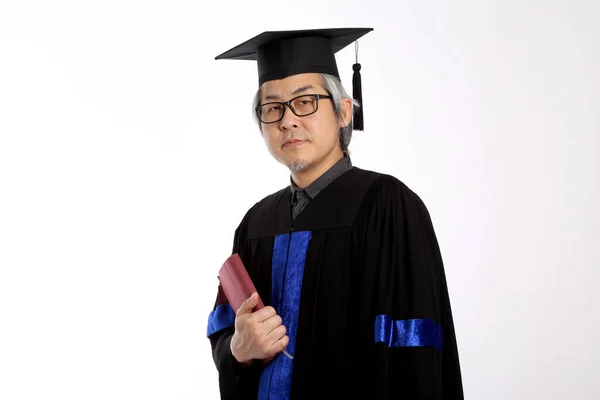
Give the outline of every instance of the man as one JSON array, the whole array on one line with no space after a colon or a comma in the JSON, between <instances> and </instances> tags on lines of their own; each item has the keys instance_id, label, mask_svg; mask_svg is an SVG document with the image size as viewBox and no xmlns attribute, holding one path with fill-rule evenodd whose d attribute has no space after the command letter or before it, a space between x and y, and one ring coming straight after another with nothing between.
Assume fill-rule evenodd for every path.
<instances>
[{"instance_id":1,"label":"man","mask_svg":"<svg viewBox=\"0 0 600 400\"><path fill-rule=\"evenodd\" d=\"M233 310L220 294L209 318L208 333L219 378L222 399L463 399L463 394L457 347L442 260L428 211L418 196L395 177L353 167L348 154L355 104L340 83L334 54L372 29L333 29L263 33L216 58L258 60L259 89L255 99L256 116L265 142L272 156L291 170L291 185L260 200L247 212L235 233L233 252L239 254L266 307L252 313L258 301L257 293L248 299L239 310Z\"/></svg>"}]
</instances>

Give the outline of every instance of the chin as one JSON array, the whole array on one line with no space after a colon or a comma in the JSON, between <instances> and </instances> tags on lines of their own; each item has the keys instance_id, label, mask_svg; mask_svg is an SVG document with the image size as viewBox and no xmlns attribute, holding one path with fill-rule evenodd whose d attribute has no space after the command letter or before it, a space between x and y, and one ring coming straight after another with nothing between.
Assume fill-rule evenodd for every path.
<instances>
[{"instance_id":1,"label":"chin","mask_svg":"<svg viewBox=\"0 0 600 400\"><path fill-rule=\"evenodd\" d=\"M305 170L309 168L310 167L310 163L306 160L302 159L295 159L290 162L287 165L291 172L300 172Z\"/></svg>"}]
</instances>

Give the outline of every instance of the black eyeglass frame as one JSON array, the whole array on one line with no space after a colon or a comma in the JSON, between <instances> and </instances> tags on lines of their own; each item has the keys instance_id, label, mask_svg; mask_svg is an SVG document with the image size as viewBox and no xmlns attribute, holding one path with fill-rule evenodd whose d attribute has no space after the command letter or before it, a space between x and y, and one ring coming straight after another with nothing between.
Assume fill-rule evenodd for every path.
<instances>
[{"instance_id":1,"label":"black eyeglass frame","mask_svg":"<svg viewBox=\"0 0 600 400\"><path fill-rule=\"evenodd\" d=\"M330 99L334 98L330 95L318 94L304 94L295 97L285 102L269 102L262 104L258 105L255 109L256 114L260 121L265 124L270 124L278 122L282 120L285 114L286 107L289 107L292 112L298 117L302 117L311 115L317 112L319 108L319 103L320 99ZM306 97L309 96L316 98L316 103L315 110L309 114L305 114L299 115L295 110L291 104L294 101L302 97ZM274 121L268 122L263 121L261 116L259 110L263 107L272 104L280 104L283 108L282 113L280 118Z\"/></svg>"}]
</instances>

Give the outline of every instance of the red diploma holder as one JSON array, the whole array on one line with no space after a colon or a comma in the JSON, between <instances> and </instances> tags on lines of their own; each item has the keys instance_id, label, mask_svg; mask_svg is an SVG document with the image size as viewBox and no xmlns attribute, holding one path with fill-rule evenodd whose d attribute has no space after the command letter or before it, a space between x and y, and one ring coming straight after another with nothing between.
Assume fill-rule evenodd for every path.
<instances>
[{"instance_id":1,"label":"red diploma holder","mask_svg":"<svg viewBox=\"0 0 600 400\"><path fill-rule=\"evenodd\" d=\"M256 288L249 275L239 255L235 253L226 260L219 272L219 279L221 288L228 302L236 313L246 299L247 300L254 292L257 292ZM264 308L264 304L259 294L258 305L252 310L254 312ZM283 352L288 358L293 359L285 350Z\"/></svg>"}]
</instances>

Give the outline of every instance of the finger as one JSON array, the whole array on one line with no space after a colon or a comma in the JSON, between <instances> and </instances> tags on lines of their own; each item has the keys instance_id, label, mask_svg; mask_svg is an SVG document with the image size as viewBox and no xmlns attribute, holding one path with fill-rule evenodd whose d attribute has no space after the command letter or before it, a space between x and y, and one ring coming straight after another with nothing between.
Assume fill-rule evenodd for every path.
<instances>
[{"instance_id":1,"label":"finger","mask_svg":"<svg viewBox=\"0 0 600 400\"><path fill-rule=\"evenodd\" d=\"M253 317L256 321L261 323L268 319L277 314L276 310L271 306L267 306L267 307L261 309L253 313Z\"/></svg>"},{"instance_id":2,"label":"finger","mask_svg":"<svg viewBox=\"0 0 600 400\"><path fill-rule=\"evenodd\" d=\"M289 343L289 337L286 335L272 344L270 351L271 354L277 354L281 352L286 349Z\"/></svg>"},{"instance_id":3,"label":"finger","mask_svg":"<svg viewBox=\"0 0 600 400\"><path fill-rule=\"evenodd\" d=\"M242 315L249 314L251 313L253 308L258 304L258 295L255 291L250 297L243 302L236 314L237 316Z\"/></svg>"},{"instance_id":4,"label":"finger","mask_svg":"<svg viewBox=\"0 0 600 400\"><path fill-rule=\"evenodd\" d=\"M277 327L282 325L282 320L280 316L276 314L267 319L263 321L262 322L262 329L263 329L268 333Z\"/></svg>"},{"instance_id":5,"label":"finger","mask_svg":"<svg viewBox=\"0 0 600 400\"><path fill-rule=\"evenodd\" d=\"M286 336L287 330L285 326L284 325L280 325L272 330L267 334L266 335L265 339L267 342L272 344L276 342Z\"/></svg>"}]
</instances>

